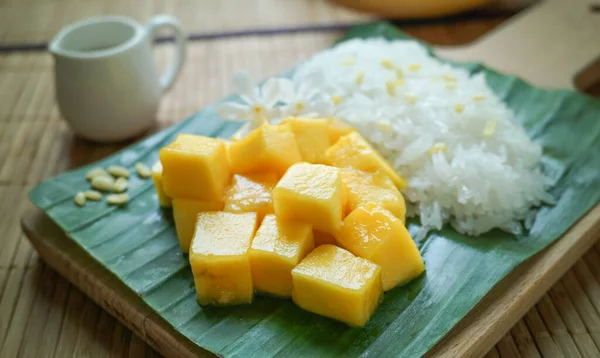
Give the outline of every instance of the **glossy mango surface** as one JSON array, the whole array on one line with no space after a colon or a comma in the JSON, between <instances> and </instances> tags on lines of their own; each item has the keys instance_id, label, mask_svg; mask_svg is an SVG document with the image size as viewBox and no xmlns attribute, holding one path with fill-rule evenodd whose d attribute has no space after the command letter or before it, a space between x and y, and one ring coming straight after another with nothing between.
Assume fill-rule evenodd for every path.
<instances>
[{"instance_id":1,"label":"glossy mango surface","mask_svg":"<svg viewBox=\"0 0 600 358\"><path fill-rule=\"evenodd\" d=\"M222 202L210 202L193 199L177 198L172 201L173 205L173 217L181 250L184 253L188 253L190 245L194 232L198 215L200 212L215 211L219 211L223 209L223 205Z\"/></svg>"},{"instance_id":2,"label":"glossy mango surface","mask_svg":"<svg viewBox=\"0 0 600 358\"><path fill-rule=\"evenodd\" d=\"M367 204L356 209L346 217L340 230L336 236L337 242L343 247L354 254L378 264L382 269L383 289L386 291L420 275L425 269L424 262L416 245L401 220L396 217L387 210L375 204Z\"/></svg>"},{"instance_id":3,"label":"glossy mango surface","mask_svg":"<svg viewBox=\"0 0 600 358\"><path fill-rule=\"evenodd\" d=\"M257 227L257 213L204 212L198 215L194 237L190 248L189 259L194 278L198 302L202 305L227 305L248 303L252 301L254 292L248 252Z\"/></svg>"},{"instance_id":4,"label":"glossy mango surface","mask_svg":"<svg viewBox=\"0 0 600 358\"><path fill-rule=\"evenodd\" d=\"M274 172L282 175L293 164L302 160L294 133L289 125L263 125L250 133L245 137L237 141L231 142L228 147L228 155L232 173L242 174L256 172Z\"/></svg>"},{"instance_id":5,"label":"glossy mango surface","mask_svg":"<svg viewBox=\"0 0 600 358\"><path fill-rule=\"evenodd\" d=\"M382 296L381 267L365 259L355 256L351 253L339 247L331 245L323 245L316 248L292 270L293 286L293 300L297 305L306 310L344 322L352 326L363 327L377 308Z\"/></svg>"},{"instance_id":6,"label":"glossy mango surface","mask_svg":"<svg viewBox=\"0 0 600 358\"><path fill-rule=\"evenodd\" d=\"M336 118L327 118L328 130L328 134L329 140L331 145L335 144L341 137L355 131L353 127L340 120Z\"/></svg>"},{"instance_id":7,"label":"glossy mango surface","mask_svg":"<svg viewBox=\"0 0 600 358\"><path fill-rule=\"evenodd\" d=\"M163 168L162 176L164 192L171 198L187 198L208 201L221 201L225 187L228 183L230 174L225 142L223 140L188 134L180 134L173 142L160 150L160 161Z\"/></svg>"},{"instance_id":8,"label":"glossy mango surface","mask_svg":"<svg viewBox=\"0 0 600 358\"><path fill-rule=\"evenodd\" d=\"M224 211L233 212L257 212L259 223L266 214L273 214L272 190L278 180L278 176L274 173L252 173L254 174L239 175L237 174L232 176L231 184L226 191L224 198Z\"/></svg>"},{"instance_id":9,"label":"glossy mango surface","mask_svg":"<svg viewBox=\"0 0 600 358\"><path fill-rule=\"evenodd\" d=\"M254 287L258 291L282 297L291 297L292 291L292 282L291 271L314 247L314 243L311 224L278 220L274 215L270 214L265 217L254 238L249 253Z\"/></svg>"},{"instance_id":10,"label":"glossy mango surface","mask_svg":"<svg viewBox=\"0 0 600 358\"><path fill-rule=\"evenodd\" d=\"M343 211L343 200L344 196L341 175L338 168L319 164L297 163L289 169L273 189L273 196L274 210L277 217L283 220L293 220L311 224L317 230L328 233L335 233L340 228Z\"/></svg>"},{"instance_id":11,"label":"glossy mango surface","mask_svg":"<svg viewBox=\"0 0 600 358\"><path fill-rule=\"evenodd\" d=\"M400 192L386 175L379 171L375 173L369 173L350 168L345 168L341 170L342 180L345 186L347 195L346 208L346 213L350 213L360 206L369 203L374 203L388 210L403 222L405 222L406 206L403 196Z\"/></svg>"},{"instance_id":12,"label":"glossy mango surface","mask_svg":"<svg viewBox=\"0 0 600 358\"><path fill-rule=\"evenodd\" d=\"M404 189L408 184L406 180L396 172L386 160L372 147L370 143L356 132L351 132L341 138L326 151L327 164L342 168L352 168L363 171L373 173L379 171L383 172L389 177L399 190Z\"/></svg>"},{"instance_id":13,"label":"glossy mango surface","mask_svg":"<svg viewBox=\"0 0 600 358\"><path fill-rule=\"evenodd\" d=\"M278 125L264 124L244 136L245 130L234 140L228 142L191 135L181 135L161 151L162 173L158 163L153 176L161 205L167 205L171 194L175 223L182 252L189 253L198 301L201 305L237 305L251 302L255 293L293 299L296 304L309 311L359 327L364 326L375 312L384 292L422 274L424 263L415 244L404 226L406 206L399 189L407 183L355 129L338 119L290 118L285 119Z\"/></svg>"},{"instance_id":14,"label":"glossy mango surface","mask_svg":"<svg viewBox=\"0 0 600 358\"><path fill-rule=\"evenodd\" d=\"M295 118L291 117L284 120L281 124L289 124L295 136L301 156L303 161L310 163L325 163L325 152L330 144L328 128L328 124L325 119L303 118Z\"/></svg>"}]
</instances>

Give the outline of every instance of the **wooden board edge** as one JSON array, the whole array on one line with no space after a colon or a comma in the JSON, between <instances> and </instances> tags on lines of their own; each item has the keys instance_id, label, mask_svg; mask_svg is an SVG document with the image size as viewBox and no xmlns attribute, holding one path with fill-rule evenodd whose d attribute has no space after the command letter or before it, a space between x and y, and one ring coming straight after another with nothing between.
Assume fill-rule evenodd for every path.
<instances>
[{"instance_id":1,"label":"wooden board edge","mask_svg":"<svg viewBox=\"0 0 600 358\"><path fill-rule=\"evenodd\" d=\"M502 338L541 298L591 247L600 236L600 205L599 203L559 239L542 251L520 265L508 275L486 295L482 301L430 352L430 356L441 357L473 357L482 356ZM469 346L463 343L470 342Z\"/></svg>"},{"instance_id":2,"label":"wooden board edge","mask_svg":"<svg viewBox=\"0 0 600 358\"><path fill-rule=\"evenodd\" d=\"M477 61L501 73L515 75L539 87L555 89L574 89L575 79L578 74L596 61L600 53L600 48L596 43L597 34L600 30L600 22L597 13L591 8L592 2L588 0L548 0L540 1L519 13L478 39L466 45L446 47L434 46L434 52L442 58L457 61ZM598 71L592 71L589 75L596 75Z\"/></svg>"},{"instance_id":3,"label":"wooden board edge","mask_svg":"<svg viewBox=\"0 0 600 358\"><path fill-rule=\"evenodd\" d=\"M74 242L48 217L40 210L36 208L26 212L21 221L22 228L27 237L42 259L91 299L164 356L169 357L183 357L214 356L186 339L160 318L157 319L156 312L113 274L105 268Z\"/></svg>"},{"instance_id":4,"label":"wooden board edge","mask_svg":"<svg viewBox=\"0 0 600 358\"><path fill-rule=\"evenodd\" d=\"M506 334L510 329L547 291L594 243L600 228L600 203L566 233L563 237L549 247L525 262L503 280L470 312L459 323L428 355L438 357L478 356L484 354ZM39 209L33 209L25 214L22 219L23 230L39 254L46 262L107 311L163 355L183 357L211 356L212 354L197 346L175 330L111 273L90 257L87 253L71 240Z\"/></svg>"}]
</instances>

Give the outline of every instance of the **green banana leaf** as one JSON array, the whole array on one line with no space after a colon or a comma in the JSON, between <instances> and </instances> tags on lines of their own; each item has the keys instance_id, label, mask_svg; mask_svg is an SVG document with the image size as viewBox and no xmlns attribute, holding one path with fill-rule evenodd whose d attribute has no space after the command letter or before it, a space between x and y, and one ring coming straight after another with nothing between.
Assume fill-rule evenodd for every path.
<instances>
[{"instance_id":1,"label":"green banana leaf","mask_svg":"<svg viewBox=\"0 0 600 358\"><path fill-rule=\"evenodd\" d=\"M196 302L192 276L186 257L181 254L170 214L159 209L152 182L132 176L129 187L131 201L123 208L109 206L104 202L88 202L82 209L72 203L74 192L88 188L84 173L92 166L117 164L132 168L136 162L154 163L158 158L158 150L181 132L228 138L240 125L219 120L211 106L180 123L132 146L98 163L54 177L35 188L30 195L32 201L49 215L74 241L121 280L179 332L204 349L225 356L356 356L363 355L417 357L428 351L503 278L518 265L557 239L600 200L600 102L584 94L565 90L541 90L513 77L500 74L476 64L464 65L472 72L485 72L489 85L516 113L516 119L525 127L532 138L543 145L543 169L553 185L551 192L557 199L556 205L539 208L533 228L526 234L518 237L496 230L477 238L461 235L449 228L430 233L419 245L427 267L425 274L406 285L387 292L379 309L364 329L357 329L302 310L289 301L260 296L250 305L227 308L202 308ZM354 27L342 40L360 37L379 37L402 39L407 37L387 23ZM408 224L412 234L420 227L417 219Z\"/></svg>"}]
</instances>

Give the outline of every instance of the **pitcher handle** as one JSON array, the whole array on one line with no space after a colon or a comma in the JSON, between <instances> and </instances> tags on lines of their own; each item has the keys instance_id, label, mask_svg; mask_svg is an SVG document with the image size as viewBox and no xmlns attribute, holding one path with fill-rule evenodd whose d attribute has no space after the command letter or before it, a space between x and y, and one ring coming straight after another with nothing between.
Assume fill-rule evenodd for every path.
<instances>
[{"instance_id":1,"label":"pitcher handle","mask_svg":"<svg viewBox=\"0 0 600 358\"><path fill-rule=\"evenodd\" d=\"M178 20L171 16L167 15L158 15L152 17L146 26L149 38L153 40L157 32L160 28L165 27L172 29L174 32L175 38L176 52L174 62L164 74L160 78L160 85L163 92L167 90L171 87L180 71L184 61L186 52L186 36L181 25Z\"/></svg>"}]
</instances>

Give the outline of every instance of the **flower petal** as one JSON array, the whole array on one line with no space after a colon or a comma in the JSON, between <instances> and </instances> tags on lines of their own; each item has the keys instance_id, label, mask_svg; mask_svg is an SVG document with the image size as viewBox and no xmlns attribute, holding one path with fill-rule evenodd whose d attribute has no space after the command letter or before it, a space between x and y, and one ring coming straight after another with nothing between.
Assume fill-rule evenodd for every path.
<instances>
[{"instance_id":1,"label":"flower petal","mask_svg":"<svg viewBox=\"0 0 600 358\"><path fill-rule=\"evenodd\" d=\"M249 107L245 105L239 103L233 102L226 102L218 105L216 109L216 112L218 116L226 120L233 121L243 121L249 118Z\"/></svg>"},{"instance_id":2,"label":"flower petal","mask_svg":"<svg viewBox=\"0 0 600 358\"><path fill-rule=\"evenodd\" d=\"M277 111L278 111L277 115L274 117L285 118L289 117L293 117L297 114L296 111L296 105L295 107L296 102L294 100L294 102L287 104L286 105L281 107L277 107Z\"/></svg>"},{"instance_id":3,"label":"flower petal","mask_svg":"<svg viewBox=\"0 0 600 358\"><path fill-rule=\"evenodd\" d=\"M321 92L325 84L325 78L322 72L313 72L295 81L297 86L297 95L302 98L309 99L315 96L315 94Z\"/></svg>"},{"instance_id":4,"label":"flower petal","mask_svg":"<svg viewBox=\"0 0 600 358\"><path fill-rule=\"evenodd\" d=\"M255 81L249 72L241 70L235 72L233 80L235 89L237 93L247 98L254 99L256 94L256 90L255 89L256 85Z\"/></svg>"},{"instance_id":5,"label":"flower petal","mask_svg":"<svg viewBox=\"0 0 600 358\"><path fill-rule=\"evenodd\" d=\"M289 80L281 78L271 78L264 83L261 88L261 98L262 102L266 107L270 108L274 106L279 101L283 99L284 92L287 90Z\"/></svg>"},{"instance_id":6,"label":"flower petal","mask_svg":"<svg viewBox=\"0 0 600 358\"><path fill-rule=\"evenodd\" d=\"M282 80L279 85L280 86L281 100L286 103L290 103L296 100L297 100L298 97L295 91L294 84L291 80L287 79Z\"/></svg>"},{"instance_id":7,"label":"flower petal","mask_svg":"<svg viewBox=\"0 0 600 358\"><path fill-rule=\"evenodd\" d=\"M333 115L335 107L331 101L321 100L313 102L312 101L305 111L306 112L317 117L329 117Z\"/></svg>"}]
</instances>

